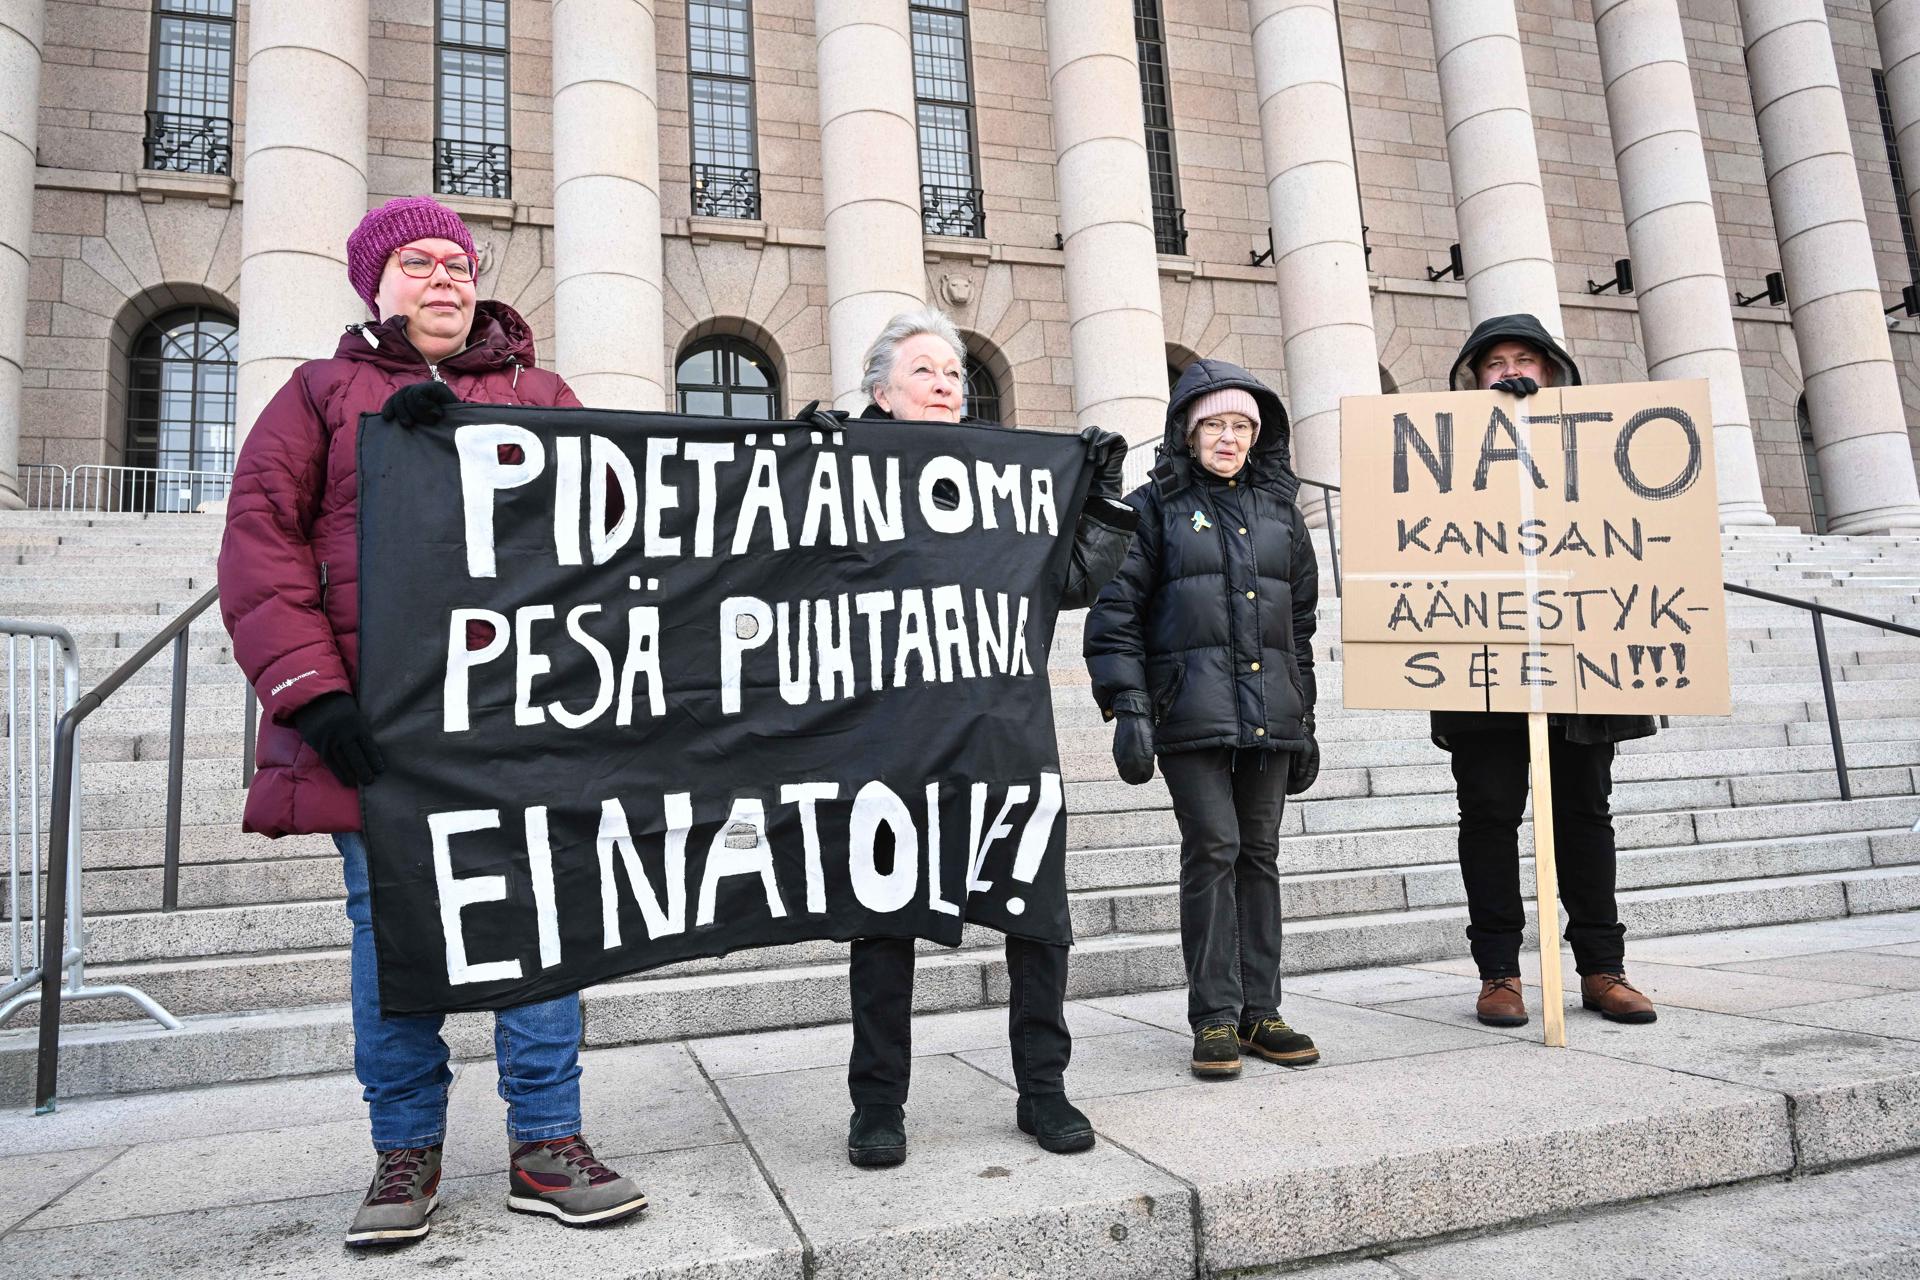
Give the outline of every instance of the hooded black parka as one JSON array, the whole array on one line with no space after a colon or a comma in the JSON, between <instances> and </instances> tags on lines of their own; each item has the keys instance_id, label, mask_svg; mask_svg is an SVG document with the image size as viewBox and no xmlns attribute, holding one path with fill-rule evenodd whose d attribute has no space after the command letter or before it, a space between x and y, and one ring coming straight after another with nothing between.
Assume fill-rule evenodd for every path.
<instances>
[{"instance_id":1,"label":"hooded black parka","mask_svg":"<svg viewBox=\"0 0 1920 1280\"><path fill-rule=\"evenodd\" d=\"M1474 367L1482 354L1501 342L1519 341L1535 347L1560 369L1559 386L1581 386L1580 369L1535 316L1525 313L1490 318L1476 327L1459 352L1448 378L1453 391L1479 390ZM1584 744L1609 743L1650 736L1658 730L1652 716L1552 715L1549 723L1564 729L1568 741ZM1524 731L1525 717L1519 713L1431 711L1431 739L1444 749L1453 749L1453 739L1466 734L1505 731Z\"/></svg>"},{"instance_id":2,"label":"hooded black parka","mask_svg":"<svg viewBox=\"0 0 1920 1280\"><path fill-rule=\"evenodd\" d=\"M1152 476L1126 500L1140 515L1139 526L1121 570L1099 595L1088 616L1084 644L1095 700L1109 719L1118 694L1145 692L1153 710L1157 753L1224 747L1305 751L1308 741L1302 718L1313 710L1316 696L1312 648L1318 594L1316 561L1304 518L1293 500L1300 483L1290 467L1290 429L1280 398L1243 369L1225 362L1200 359L1181 376L1170 400L1165 435ZM1188 408L1203 395L1232 387L1250 392L1260 408L1261 427L1244 468L1230 480L1212 475L1190 454L1185 430Z\"/></svg>"}]
</instances>

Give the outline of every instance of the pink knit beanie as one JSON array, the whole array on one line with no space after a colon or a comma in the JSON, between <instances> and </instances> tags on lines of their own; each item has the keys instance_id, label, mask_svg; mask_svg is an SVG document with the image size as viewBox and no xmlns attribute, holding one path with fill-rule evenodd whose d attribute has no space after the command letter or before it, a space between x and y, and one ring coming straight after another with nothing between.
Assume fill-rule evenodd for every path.
<instances>
[{"instance_id":1,"label":"pink knit beanie","mask_svg":"<svg viewBox=\"0 0 1920 1280\"><path fill-rule=\"evenodd\" d=\"M349 282L375 316L379 315L375 299L388 256L396 249L420 239L441 238L455 242L477 260L477 254L470 232L457 214L428 196L396 198L366 214L347 240Z\"/></svg>"},{"instance_id":2,"label":"pink knit beanie","mask_svg":"<svg viewBox=\"0 0 1920 1280\"><path fill-rule=\"evenodd\" d=\"M1256 437L1262 421L1258 405L1251 392L1238 388L1227 388L1205 394L1195 401L1189 409L1186 421L1189 435L1205 418L1228 412L1242 413L1253 422Z\"/></svg>"}]
</instances>

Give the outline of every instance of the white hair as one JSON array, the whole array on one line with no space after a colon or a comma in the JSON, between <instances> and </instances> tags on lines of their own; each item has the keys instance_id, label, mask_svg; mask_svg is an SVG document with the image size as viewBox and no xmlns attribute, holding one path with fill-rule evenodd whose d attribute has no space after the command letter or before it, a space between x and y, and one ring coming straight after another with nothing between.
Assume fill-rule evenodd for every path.
<instances>
[{"instance_id":1,"label":"white hair","mask_svg":"<svg viewBox=\"0 0 1920 1280\"><path fill-rule=\"evenodd\" d=\"M945 313L937 308L928 308L897 314L887 324L866 352L861 387L869 400L877 403L876 393L890 383L899 347L913 337L925 334L939 338L948 344L965 370L966 348L955 325ZM965 406L963 381L962 411Z\"/></svg>"}]
</instances>

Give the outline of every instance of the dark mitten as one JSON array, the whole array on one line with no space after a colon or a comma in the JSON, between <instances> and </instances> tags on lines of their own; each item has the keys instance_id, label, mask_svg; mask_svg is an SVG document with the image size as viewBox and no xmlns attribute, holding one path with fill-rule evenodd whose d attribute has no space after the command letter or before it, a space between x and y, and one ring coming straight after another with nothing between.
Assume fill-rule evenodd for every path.
<instances>
[{"instance_id":1,"label":"dark mitten","mask_svg":"<svg viewBox=\"0 0 1920 1280\"><path fill-rule=\"evenodd\" d=\"M1120 778L1129 784L1139 785L1150 781L1155 773L1153 727L1149 713L1150 704L1145 694L1136 691L1121 693L1114 698L1111 708L1115 721L1113 756Z\"/></svg>"},{"instance_id":2,"label":"dark mitten","mask_svg":"<svg viewBox=\"0 0 1920 1280\"><path fill-rule=\"evenodd\" d=\"M826 431L843 430L850 416L844 411L827 409L821 409L819 400L809 402L794 415L794 421L806 424L815 429Z\"/></svg>"},{"instance_id":3,"label":"dark mitten","mask_svg":"<svg viewBox=\"0 0 1920 1280\"><path fill-rule=\"evenodd\" d=\"M383 417L403 427L431 426L439 424L443 420L446 407L460 402L457 396L443 381L430 380L400 387L387 399L381 411Z\"/></svg>"},{"instance_id":4,"label":"dark mitten","mask_svg":"<svg viewBox=\"0 0 1920 1280\"><path fill-rule=\"evenodd\" d=\"M1497 381L1490 389L1506 392L1520 398L1530 397L1540 390L1539 385L1534 379L1522 376L1514 376Z\"/></svg>"},{"instance_id":5,"label":"dark mitten","mask_svg":"<svg viewBox=\"0 0 1920 1280\"><path fill-rule=\"evenodd\" d=\"M1315 734L1315 724L1312 712L1303 716L1303 726L1307 741L1307 751L1293 754L1290 763L1290 774L1287 786L1287 794L1296 795L1307 791L1316 781L1320 768L1321 753Z\"/></svg>"},{"instance_id":6,"label":"dark mitten","mask_svg":"<svg viewBox=\"0 0 1920 1280\"><path fill-rule=\"evenodd\" d=\"M370 727L350 693L336 692L322 695L292 714L293 727L342 783L349 786L366 786L385 770L384 758L373 739Z\"/></svg>"},{"instance_id":7,"label":"dark mitten","mask_svg":"<svg viewBox=\"0 0 1920 1280\"><path fill-rule=\"evenodd\" d=\"M1089 446L1089 456L1094 468L1094 481L1089 495L1119 501L1123 496L1123 473L1127 447L1125 439L1117 433L1105 431L1097 427L1087 427L1079 433Z\"/></svg>"}]
</instances>

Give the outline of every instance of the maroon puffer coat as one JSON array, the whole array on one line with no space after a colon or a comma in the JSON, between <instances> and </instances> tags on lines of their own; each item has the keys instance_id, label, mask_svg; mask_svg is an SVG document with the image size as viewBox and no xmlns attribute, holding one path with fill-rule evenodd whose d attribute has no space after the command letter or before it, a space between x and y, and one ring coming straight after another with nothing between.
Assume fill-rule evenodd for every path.
<instances>
[{"instance_id":1,"label":"maroon puffer coat","mask_svg":"<svg viewBox=\"0 0 1920 1280\"><path fill-rule=\"evenodd\" d=\"M356 433L361 413L378 412L393 390L436 375L406 337L401 320L349 327L332 358L304 363L264 409L239 453L219 563L220 606L238 664L253 682L262 705L255 773L245 807L243 828L270 836L358 831L362 826L357 791L339 781L290 725L292 713L323 694L354 691L358 665ZM500 302L479 303L468 348L439 364L437 374L462 400L486 403L577 407L579 402L560 376L535 368L531 332L522 317Z\"/></svg>"}]
</instances>

